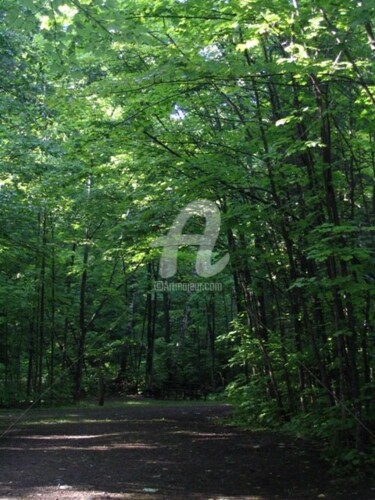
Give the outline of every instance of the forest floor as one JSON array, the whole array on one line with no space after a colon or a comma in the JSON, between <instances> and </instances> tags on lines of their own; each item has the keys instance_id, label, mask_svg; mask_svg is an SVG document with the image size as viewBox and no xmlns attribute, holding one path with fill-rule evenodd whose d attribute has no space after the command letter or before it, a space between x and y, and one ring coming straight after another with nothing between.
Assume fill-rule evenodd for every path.
<instances>
[{"instance_id":1,"label":"forest floor","mask_svg":"<svg viewBox=\"0 0 375 500\"><path fill-rule=\"evenodd\" d=\"M329 476L326 466L319 461L316 451L303 440L290 438L284 434L265 431L251 432L223 424L223 419L231 413L231 406L209 403L155 403L149 404L136 401L127 405L31 411L4 435L0 439L0 499L79 500L102 500L137 499L141 500L236 499L268 500L273 499L325 499L366 500L375 499L375 488L365 484L355 485L348 480L335 480ZM12 412L0 412L0 435L19 414Z\"/></svg>"}]
</instances>

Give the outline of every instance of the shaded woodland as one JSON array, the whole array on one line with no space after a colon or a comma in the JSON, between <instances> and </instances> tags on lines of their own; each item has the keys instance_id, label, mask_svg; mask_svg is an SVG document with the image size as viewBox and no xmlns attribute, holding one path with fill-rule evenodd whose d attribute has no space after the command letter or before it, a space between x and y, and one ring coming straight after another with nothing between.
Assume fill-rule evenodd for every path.
<instances>
[{"instance_id":1,"label":"shaded woodland","mask_svg":"<svg viewBox=\"0 0 375 500\"><path fill-rule=\"evenodd\" d=\"M1 0L0 11L0 406L27 406L36 402L60 404L106 394L113 397L141 393L164 398L195 399L224 393L236 403L242 420L250 425L283 426L298 433L311 435L326 445L326 457L341 470L370 470L374 462L375 251L375 40L373 23L375 7L371 1L290 0L162 0L150 3L143 0ZM209 281L195 273L197 247L180 246L177 272L167 283L214 283L214 291L158 289L161 249L150 246L155 237L166 235L177 215L187 204L200 199L212 200L221 212L221 226L213 257L216 261L229 252L230 264ZM205 218L191 217L183 233L199 234L205 231Z\"/></svg>"}]
</instances>

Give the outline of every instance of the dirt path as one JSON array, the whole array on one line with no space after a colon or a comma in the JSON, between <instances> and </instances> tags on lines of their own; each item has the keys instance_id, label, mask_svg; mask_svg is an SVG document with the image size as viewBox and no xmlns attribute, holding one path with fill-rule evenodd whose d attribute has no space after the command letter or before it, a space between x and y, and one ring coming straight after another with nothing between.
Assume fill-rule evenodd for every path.
<instances>
[{"instance_id":1,"label":"dirt path","mask_svg":"<svg viewBox=\"0 0 375 500\"><path fill-rule=\"evenodd\" d=\"M344 482L332 481L314 453L303 442L291 441L285 436L267 432L248 432L235 428L220 425L216 417L222 418L230 412L230 407L222 405L206 405L182 406L177 404L172 406L130 406L77 410L36 411L28 415L28 421L20 424L0 439L0 500L17 498L62 500L73 499L91 500L118 499L178 500L187 499L254 499L258 500L281 499L350 499L368 500L375 499L375 490L369 486L356 489Z\"/></svg>"}]
</instances>

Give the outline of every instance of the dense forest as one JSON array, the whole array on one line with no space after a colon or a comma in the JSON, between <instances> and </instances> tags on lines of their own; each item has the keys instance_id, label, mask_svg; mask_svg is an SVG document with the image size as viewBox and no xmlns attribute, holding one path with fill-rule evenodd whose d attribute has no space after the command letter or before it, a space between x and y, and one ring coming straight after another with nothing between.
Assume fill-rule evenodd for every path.
<instances>
[{"instance_id":1,"label":"dense forest","mask_svg":"<svg viewBox=\"0 0 375 500\"><path fill-rule=\"evenodd\" d=\"M81 400L84 396L115 396L141 393L159 397L202 398L209 394L229 395L238 406L242 420L253 425L282 425L295 432L308 433L326 444L326 456L343 467L371 468L374 459L375 375L375 113L375 5L369 0L81 0L1 0L0 7L0 160L0 406L8 407L44 401L51 405ZM155 240L166 236L181 212L197 201L217 208L218 234L210 257L213 268L229 254L229 263L209 278L197 271L198 235L204 235L209 221L204 211L190 211L180 228L186 243L179 245L176 272L170 277L161 276L162 250Z\"/></svg>"}]
</instances>

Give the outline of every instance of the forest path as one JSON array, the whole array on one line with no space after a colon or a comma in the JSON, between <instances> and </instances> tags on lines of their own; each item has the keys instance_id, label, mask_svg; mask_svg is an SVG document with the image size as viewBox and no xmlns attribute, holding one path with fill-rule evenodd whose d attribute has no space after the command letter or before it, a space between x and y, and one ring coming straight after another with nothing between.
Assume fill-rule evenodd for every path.
<instances>
[{"instance_id":1,"label":"forest path","mask_svg":"<svg viewBox=\"0 0 375 500\"><path fill-rule=\"evenodd\" d=\"M137 499L141 500L236 499L268 500L273 499L375 499L375 489L363 487L355 490L349 483L330 480L325 467L305 442L272 432L251 432L223 425L218 421L231 412L230 406L214 404L161 404L141 404L79 409L38 410L27 413L27 420L18 424L0 439L0 499L87 500ZM0 430L12 418L13 414L0 414Z\"/></svg>"}]
</instances>

